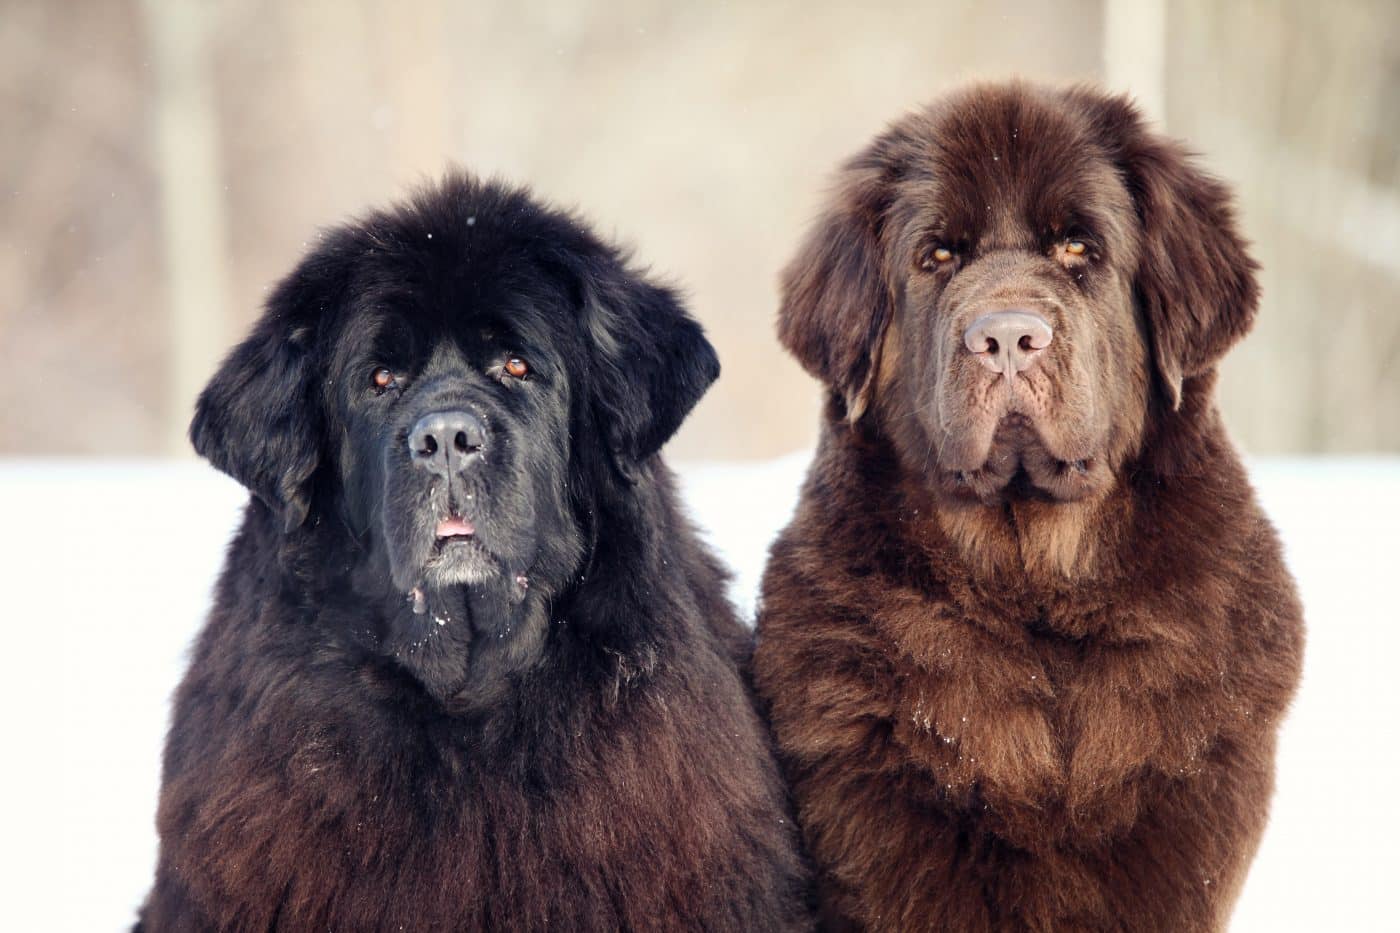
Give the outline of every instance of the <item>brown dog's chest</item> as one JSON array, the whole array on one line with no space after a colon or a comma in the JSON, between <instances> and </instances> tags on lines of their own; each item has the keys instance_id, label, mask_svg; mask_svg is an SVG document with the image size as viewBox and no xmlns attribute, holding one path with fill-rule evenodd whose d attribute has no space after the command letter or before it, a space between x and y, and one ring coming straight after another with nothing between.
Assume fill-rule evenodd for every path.
<instances>
[{"instance_id":1,"label":"brown dog's chest","mask_svg":"<svg viewBox=\"0 0 1400 933\"><path fill-rule=\"evenodd\" d=\"M1230 706L1229 677L1221 665L1212 680L1176 677L1178 645L1141 639L1120 643L1090 635L1065 636L1066 625L1048 626L1042 619L979 618L945 605L928 605L921 625L881 626L896 633L899 670L894 736L915 764L926 773L938 804L1019 845L1084 836L1104 837L1127 829L1139 815L1143 790L1194 778L1219 733ZM908 636L921 629L925 637L913 646Z\"/></svg>"}]
</instances>

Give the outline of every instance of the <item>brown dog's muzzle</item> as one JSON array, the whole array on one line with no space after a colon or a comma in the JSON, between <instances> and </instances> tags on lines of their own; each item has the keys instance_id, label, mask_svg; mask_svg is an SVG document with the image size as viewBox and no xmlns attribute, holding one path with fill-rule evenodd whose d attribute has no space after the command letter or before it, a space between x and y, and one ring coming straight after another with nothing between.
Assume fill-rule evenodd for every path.
<instances>
[{"instance_id":1,"label":"brown dog's muzzle","mask_svg":"<svg viewBox=\"0 0 1400 933\"><path fill-rule=\"evenodd\" d=\"M1015 309L996 311L984 314L974 320L964 333L964 344L982 365L1013 380L1016 374L1024 372L1035 366L1044 349L1049 346L1053 338L1053 329L1043 317L1031 311Z\"/></svg>"}]
</instances>

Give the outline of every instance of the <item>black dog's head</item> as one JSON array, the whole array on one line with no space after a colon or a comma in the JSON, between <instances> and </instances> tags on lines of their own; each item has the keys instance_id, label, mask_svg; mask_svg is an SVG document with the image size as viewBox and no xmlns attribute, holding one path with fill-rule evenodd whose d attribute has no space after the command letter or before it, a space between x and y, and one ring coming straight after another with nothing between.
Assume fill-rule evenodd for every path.
<instances>
[{"instance_id":1,"label":"black dog's head","mask_svg":"<svg viewBox=\"0 0 1400 933\"><path fill-rule=\"evenodd\" d=\"M574 578L589 551L601 497L623 496L719 372L715 352L673 294L629 269L623 256L571 217L535 203L525 192L456 175L404 205L329 232L273 294L251 336L234 350L200 397L190 434L196 449L280 515L284 535L342 536L359 591L381 586L405 607L403 641L418 647L439 627L466 615L476 635L516 636L531 624L524 604L544 605ZM454 658L442 692L465 673Z\"/></svg>"}]
</instances>

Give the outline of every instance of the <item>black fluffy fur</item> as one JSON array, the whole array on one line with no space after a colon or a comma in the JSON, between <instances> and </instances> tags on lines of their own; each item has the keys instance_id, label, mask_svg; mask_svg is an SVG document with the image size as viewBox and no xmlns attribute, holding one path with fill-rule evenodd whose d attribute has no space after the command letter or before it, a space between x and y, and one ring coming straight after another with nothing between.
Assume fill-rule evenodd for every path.
<instances>
[{"instance_id":1,"label":"black fluffy fur","mask_svg":"<svg viewBox=\"0 0 1400 933\"><path fill-rule=\"evenodd\" d=\"M524 191L455 175L403 205L329 232L272 295L264 315L202 393L190 433L198 451L253 492L218 587L216 602L175 700L158 820L161 845L156 881L139 925L149 930L228 929L770 930L807 928L806 879L769 744L737 671L749 640L723 595L725 575L684 517L658 451L719 372L714 351L671 290L651 283L570 215L541 206ZM431 483L411 463L405 435L420 416L444 408L471 410L489 426L483 462L459 480ZM460 512L475 522L475 537L433 571L435 521ZM530 363L524 381L501 369L512 355ZM370 377L384 366L398 382L381 392Z\"/></svg>"}]
</instances>

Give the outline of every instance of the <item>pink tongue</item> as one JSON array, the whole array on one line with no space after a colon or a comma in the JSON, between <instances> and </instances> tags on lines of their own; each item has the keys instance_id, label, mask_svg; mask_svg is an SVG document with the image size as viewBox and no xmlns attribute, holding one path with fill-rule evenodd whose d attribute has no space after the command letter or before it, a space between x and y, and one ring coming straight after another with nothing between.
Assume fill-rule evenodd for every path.
<instances>
[{"instance_id":1,"label":"pink tongue","mask_svg":"<svg viewBox=\"0 0 1400 933\"><path fill-rule=\"evenodd\" d=\"M457 516L453 516L442 520L438 523L436 531L437 537L470 536L474 534L474 525L465 519Z\"/></svg>"}]
</instances>

